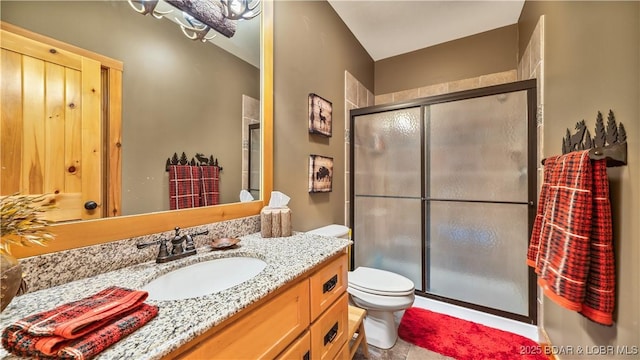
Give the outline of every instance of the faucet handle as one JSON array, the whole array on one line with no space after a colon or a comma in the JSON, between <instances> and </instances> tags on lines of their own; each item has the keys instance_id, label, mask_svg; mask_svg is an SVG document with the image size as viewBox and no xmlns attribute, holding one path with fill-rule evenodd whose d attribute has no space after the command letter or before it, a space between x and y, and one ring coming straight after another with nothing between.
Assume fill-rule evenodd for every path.
<instances>
[{"instance_id":1,"label":"faucet handle","mask_svg":"<svg viewBox=\"0 0 640 360\"><path fill-rule=\"evenodd\" d=\"M136 244L136 246L139 250L140 249L146 248L153 245L159 244L162 242L167 241L163 239L159 239L154 241L146 243L142 243Z\"/></svg>"},{"instance_id":2,"label":"faucet handle","mask_svg":"<svg viewBox=\"0 0 640 360\"><path fill-rule=\"evenodd\" d=\"M210 231L206 230L205 231L192 233L185 236L185 243L186 245L185 250L187 251L196 249L195 248L195 244L193 238L197 236L203 235L207 235Z\"/></svg>"},{"instance_id":3,"label":"faucet handle","mask_svg":"<svg viewBox=\"0 0 640 360\"><path fill-rule=\"evenodd\" d=\"M190 234L192 237L203 235L207 235L209 232L209 230L205 230L201 232L197 232Z\"/></svg>"},{"instance_id":4,"label":"faucet handle","mask_svg":"<svg viewBox=\"0 0 640 360\"><path fill-rule=\"evenodd\" d=\"M160 239L151 242L145 243L136 244L137 249L142 249L153 245L160 244L159 249L158 256L157 254L156 262L160 262L161 259L166 258L170 255L169 254L167 249L167 245L168 240L160 238Z\"/></svg>"}]
</instances>

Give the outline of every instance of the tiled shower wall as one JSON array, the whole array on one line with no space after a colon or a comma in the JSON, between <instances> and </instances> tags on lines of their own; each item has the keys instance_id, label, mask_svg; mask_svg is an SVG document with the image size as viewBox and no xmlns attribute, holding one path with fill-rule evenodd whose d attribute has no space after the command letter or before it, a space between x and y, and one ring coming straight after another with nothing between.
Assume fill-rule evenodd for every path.
<instances>
[{"instance_id":1,"label":"tiled shower wall","mask_svg":"<svg viewBox=\"0 0 640 360\"><path fill-rule=\"evenodd\" d=\"M349 227L351 227L350 220L350 196L351 192L349 179L350 175L350 119L350 110L374 105L374 98L373 93L369 90L351 74L345 70L345 153L345 209L344 213L345 215L344 224Z\"/></svg>"},{"instance_id":2,"label":"tiled shower wall","mask_svg":"<svg viewBox=\"0 0 640 360\"><path fill-rule=\"evenodd\" d=\"M537 157L538 199L542 183L543 177L543 167L541 163L544 152L543 144L544 104L544 16L541 16L533 32L530 40L519 62L518 69L518 80L537 79L537 111L536 115L537 129ZM538 312L538 327L543 333L543 301L544 297L542 292L538 286L537 304ZM541 341L546 338L546 334L540 334Z\"/></svg>"},{"instance_id":3,"label":"tiled shower wall","mask_svg":"<svg viewBox=\"0 0 640 360\"><path fill-rule=\"evenodd\" d=\"M249 125L252 124L260 123L260 101L246 95L242 95L242 189L248 189L249 183L249 165L248 161L249 157Z\"/></svg>"},{"instance_id":4,"label":"tiled shower wall","mask_svg":"<svg viewBox=\"0 0 640 360\"><path fill-rule=\"evenodd\" d=\"M517 77L517 70L510 70L502 72L484 75L478 77L470 78L444 83L390 93L378 95L375 96L375 105L379 105L393 102L404 101L425 97L438 95L488 86L501 84L516 81Z\"/></svg>"}]
</instances>

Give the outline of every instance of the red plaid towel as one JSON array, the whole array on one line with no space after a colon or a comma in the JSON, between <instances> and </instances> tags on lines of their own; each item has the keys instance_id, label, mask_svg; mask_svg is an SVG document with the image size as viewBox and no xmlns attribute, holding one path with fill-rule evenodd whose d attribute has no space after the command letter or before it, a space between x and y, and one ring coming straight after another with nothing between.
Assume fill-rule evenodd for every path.
<instances>
[{"instance_id":1,"label":"red plaid towel","mask_svg":"<svg viewBox=\"0 0 640 360\"><path fill-rule=\"evenodd\" d=\"M546 159L544 177L535 221L527 256L528 265L534 267L539 277L538 282L547 296L565 308L578 311L591 320L606 325L611 325L614 302L615 273L612 240L611 210L609 202L608 180L606 173L606 160L593 160L593 167L586 150Z\"/></svg>"},{"instance_id":2,"label":"red plaid towel","mask_svg":"<svg viewBox=\"0 0 640 360\"><path fill-rule=\"evenodd\" d=\"M201 172L201 184L200 202L201 206L215 205L219 204L219 166L202 166L200 170Z\"/></svg>"},{"instance_id":3,"label":"red plaid towel","mask_svg":"<svg viewBox=\"0 0 640 360\"><path fill-rule=\"evenodd\" d=\"M89 359L145 324L157 315L159 308L143 303L148 294L144 292L115 287L111 287L89 297L62 305L54 309L28 316L8 326L2 333L2 345L6 350L19 356L40 357L45 358L50 357L70 359Z\"/></svg>"},{"instance_id":4,"label":"red plaid towel","mask_svg":"<svg viewBox=\"0 0 640 360\"><path fill-rule=\"evenodd\" d=\"M200 167L196 166L182 165L170 165L169 172L169 180L170 210L198 207L200 206Z\"/></svg>"}]
</instances>

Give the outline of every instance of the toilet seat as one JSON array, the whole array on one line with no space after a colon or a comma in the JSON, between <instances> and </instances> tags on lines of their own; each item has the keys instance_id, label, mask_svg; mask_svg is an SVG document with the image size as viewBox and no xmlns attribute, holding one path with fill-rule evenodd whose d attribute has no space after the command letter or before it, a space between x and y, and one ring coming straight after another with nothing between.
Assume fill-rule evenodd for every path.
<instances>
[{"instance_id":1,"label":"toilet seat","mask_svg":"<svg viewBox=\"0 0 640 360\"><path fill-rule=\"evenodd\" d=\"M388 271L365 267L358 267L353 271L348 273L348 286L360 292L376 295L387 296L394 297L392 296L400 297L414 294L415 287L413 282L409 279L403 276Z\"/></svg>"},{"instance_id":2,"label":"toilet seat","mask_svg":"<svg viewBox=\"0 0 640 360\"><path fill-rule=\"evenodd\" d=\"M406 309L414 303L415 296L412 292L410 295L398 296L391 296L377 295L364 292L352 287L348 287L347 292L352 295L352 299L356 305L371 310L397 311Z\"/></svg>"}]
</instances>

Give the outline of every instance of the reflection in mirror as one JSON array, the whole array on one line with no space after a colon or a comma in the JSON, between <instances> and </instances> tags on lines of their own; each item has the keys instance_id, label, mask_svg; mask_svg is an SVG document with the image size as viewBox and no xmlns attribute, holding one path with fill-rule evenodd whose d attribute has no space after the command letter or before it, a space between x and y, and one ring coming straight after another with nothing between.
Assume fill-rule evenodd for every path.
<instances>
[{"instance_id":1,"label":"reflection in mirror","mask_svg":"<svg viewBox=\"0 0 640 360\"><path fill-rule=\"evenodd\" d=\"M260 59L247 55L235 55L211 43L188 40L172 21L139 15L125 1L4 1L0 4L3 21L122 62L124 67L122 82L122 205L118 212L121 216L169 210L169 177L166 171L166 160L174 154L185 153L189 159L199 153L216 158L223 170L220 174L220 204L238 202L238 195L243 186L243 96L260 100ZM253 54L259 54L259 17L252 20L239 22L234 38L242 38L243 26L254 22L246 31L254 31ZM214 40L232 40L217 35ZM103 128L108 129L108 124L103 124Z\"/></svg>"},{"instance_id":2,"label":"reflection in mirror","mask_svg":"<svg viewBox=\"0 0 640 360\"><path fill-rule=\"evenodd\" d=\"M122 240L144 235L170 231L176 226L184 228L235 219L257 216L265 203L269 203L269 195L273 187L273 46L273 32L274 26L273 1L263 1L262 5L261 26L261 91L260 96L261 136L261 185L262 199L257 201L242 202L174 211L167 211L129 216L124 216L59 224L52 226L52 231L57 238L46 247L16 247L13 251L14 257L22 258ZM9 2L1 1L0 5L3 17L7 14L3 7ZM4 38L2 44L6 43Z\"/></svg>"},{"instance_id":3,"label":"reflection in mirror","mask_svg":"<svg viewBox=\"0 0 640 360\"><path fill-rule=\"evenodd\" d=\"M260 198L260 146L261 148L260 139L260 124L249 124L248 161L249 172L248 177L248 183L247 187L254 199Z\"/></svg>"}]
</instances>

